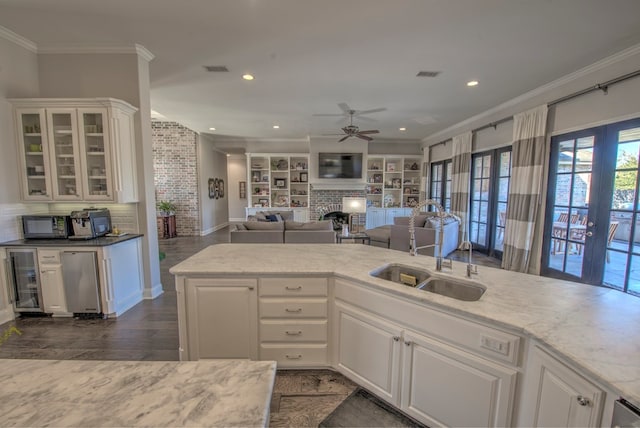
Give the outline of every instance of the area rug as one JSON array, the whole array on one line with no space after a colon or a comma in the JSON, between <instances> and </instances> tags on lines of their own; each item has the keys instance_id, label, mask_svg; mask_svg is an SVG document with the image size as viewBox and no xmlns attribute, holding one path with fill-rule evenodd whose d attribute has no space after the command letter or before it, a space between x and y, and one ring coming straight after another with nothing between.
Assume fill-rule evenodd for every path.
<instances>
[{"instance_id":1,"label":"area rug","mask_svg":"<svg viewBox=\"0 0 640 428\"><path fill-rule=\"evenodd\" d=\"M358 388L344 401L326 418L320 423L319 427L424 427L426 426L403 414L393 407L384 402L362 388Z\"/></svg>"}]
</instances>

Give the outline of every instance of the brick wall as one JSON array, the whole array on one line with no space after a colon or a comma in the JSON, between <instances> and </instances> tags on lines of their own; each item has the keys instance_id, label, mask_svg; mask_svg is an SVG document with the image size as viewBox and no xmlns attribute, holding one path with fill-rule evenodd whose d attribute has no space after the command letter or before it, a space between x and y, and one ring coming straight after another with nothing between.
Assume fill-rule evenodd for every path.
<instances>
[{"instance_id":1,"label":"brick wall","mask_svg":"<svg viewBox=\"0 0 640 428\"><path fill-rule=\"evenodd\" d=\"M199 236L200 227L198 197L197 152L197 133L175 122L168 122L152 121L153 162L154 166L154 182L156 190L156 201L164 200L173 202L177 205L176 216L176 228L178 236Z\"/></svg>"},{"instance_id":2,"label":"brick wall","mask_svg":"<svg viewBox=\"0 0 640 428\"><path fill-rule=\"evenodd\" d=\"M310 193L310 203L309 220L318 220L318 208L324 206L334 204L342 204L342 197L365 197L365 193L364 190L360 191L356 190L312 190ZM354 217L354 220L358 222L358 224L364 224L365 220L365 214L360 214L359 220Z\"/></svg>"}]
</instances>

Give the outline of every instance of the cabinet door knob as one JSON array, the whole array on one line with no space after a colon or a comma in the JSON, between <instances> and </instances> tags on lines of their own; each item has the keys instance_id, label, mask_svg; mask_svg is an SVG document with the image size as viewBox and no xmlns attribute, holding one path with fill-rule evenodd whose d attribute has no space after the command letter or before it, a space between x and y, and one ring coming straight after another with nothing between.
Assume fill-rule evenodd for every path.
<instances>
[{"instance_id":1,"label":"cabinet door knob","mask_svg":"<svg viewBox=\"0 0 640 428\"><path fill-rule=\"evenodd\" d=\"M253 286L249 286L248 288L249 290L253 290L255 288Z\"/></svg>"},{"instance_id":2,"label":"cabinet door knob","mask_svg":"<svg viewBox=\"0 0 640 428\"><path fill-rule=\"evenodd\" d=\"M286 308L285 311L291 313L298 313L302 311L302 308L292 309Z\"/></svg>"},{"instance_id":3,"label":"cabinet door knob","mask_svg":"<svg viewBox=\"0 0 640 428\"><path fill-rule=\"evenodd\" d=\"M587 406L591 404L591 402L588 398L581 395L580 395L576 397L579 404L579 405L583 406Z\"/></svg>"},{"instance_id":4,"label":"cabinet door knob","mask_svg":"<svg viewBox=\"0 0 640 428\"><path fill-rule=\"evenodd\" d=\"M398 336L393 336L393 340L396 342L398 342L400 339L400 337Z\"/></svg>"},{"instance_id":5,"label":"cabinet door knob","mask_svg":"<svg viewBox=\"0 0 640 428\"><path fill-rule=\"evenodd\" d=\"M411 346L412 342L410 341L404 341L404 344L407 346Z\"/></svg>"}]
</instances>

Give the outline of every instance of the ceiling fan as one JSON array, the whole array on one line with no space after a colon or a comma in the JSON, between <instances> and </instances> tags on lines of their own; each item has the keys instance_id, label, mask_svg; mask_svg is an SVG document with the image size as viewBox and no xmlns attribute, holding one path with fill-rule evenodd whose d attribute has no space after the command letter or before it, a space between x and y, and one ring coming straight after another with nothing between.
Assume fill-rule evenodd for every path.
<instances>
[{"instance_id":1,"label":"ceiling fan","mask_svg":"<svg viewBox=\"0 0 640 428\"><path fill-rule=\"evenodd\" d=\"M379 133L379 130L366 130L360 131L358 126L353 125L353 117L355 116L365 120L375 121L375 119L360 117L363 114L385 111L387 108L381 108L359 111L352 109L345 103L339 103L338 105L344 113L340 114L315 114L314 116L349 116L349 124L341 129L344 134L323 134L326 135L340 136L345 135L337 142L342 142L351 137L354 137L369 141L371 141L374 139L365 134L375 134Z\"/></svg>"}]
</instances>

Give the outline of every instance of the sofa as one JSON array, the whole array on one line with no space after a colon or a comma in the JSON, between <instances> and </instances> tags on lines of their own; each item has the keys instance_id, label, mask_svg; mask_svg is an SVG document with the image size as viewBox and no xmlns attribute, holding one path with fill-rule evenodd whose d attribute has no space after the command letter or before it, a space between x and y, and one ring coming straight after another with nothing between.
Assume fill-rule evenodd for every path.
<instances>
[{"instance_id":1,"label":"sofa","mask_svg":"<svg viewBox=\"0 0 640 428\"><path fill-rule=\"evenodd\" d=\"M238 224L230 231L230 243L237 243L336 243L336 234L333 228L333 224L331 220L312 222L298 222L291 220L286 220L282 221L249 221Z\"/></svg>"},{"instance_id":2,"label":"sofa","mask_svg":"<svg viewBox=\"0 0 640 428\"><path fill-rule=\"evenodd\" d=\"M426 212L415 217L415 230L416 246L435 245L427 248L419 249L417 253L432 256L436 255L439 244L440 228L440 222L444 222L443 231L442 256L445 257L452 252L456 250L458 246L459 226L459 221L457 217L450 215L445 216L442 220L439 217L437 212ZM409 252L410 241L409 226L409 221L410 217L395 217L393 225L390 225L389 248L402 251Z\"/></svg>"},{"instance_id":3,"label":"sofa","mask_svg":"<svg viewBox=\"0 0 640 428\"><path fill-rule=\"evenodd\" d=\"M364 231L370 238L370 245L385 248L389 248L409 252L409 247L410 239L408 227L410 217L395 217L393 225L384 225ZM415 226L417 246L421 246L435 244L439 238L439 221L437 214L429 212L416 216ZM456 217L448 214L445 218L443 257L447 255L456 249L458 245L459 221ZM434 255L434 247L418 250L419 254Z\"/></svg>"}]
</instances>

